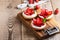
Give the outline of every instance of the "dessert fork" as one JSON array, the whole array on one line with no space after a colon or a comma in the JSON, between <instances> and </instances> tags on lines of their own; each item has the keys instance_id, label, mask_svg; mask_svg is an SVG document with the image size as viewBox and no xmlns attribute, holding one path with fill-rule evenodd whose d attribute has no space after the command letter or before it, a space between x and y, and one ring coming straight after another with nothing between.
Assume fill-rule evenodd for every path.
<instances>
[{"instance_id":1,"label":"dessert fork","mask_svg":"<svg viewBox=\"0 0 60 40\"><path fill-rule=\"evenodd\" d=\"M8 40L12 40L13 38L12 37L13 27L14 23L13 25L13 20L11 16L10 16L8 20L8 31L9 33Z\"/></svg>"}]
</instances>

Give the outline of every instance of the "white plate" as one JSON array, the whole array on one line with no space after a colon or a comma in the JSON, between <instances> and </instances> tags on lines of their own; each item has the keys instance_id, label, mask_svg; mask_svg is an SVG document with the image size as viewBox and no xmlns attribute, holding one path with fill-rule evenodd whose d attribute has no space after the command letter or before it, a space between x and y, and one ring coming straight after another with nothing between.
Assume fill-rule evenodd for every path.
<instances>
[{"instance_id":1,"label":"white plate","mask_svg":"<svg viewBox=\"0 0 60 40\"><path fill-rule=\"evenodd\" d=\"M17 8L20 9L27 7L27 5L28 4L25 3L17 5Z\"/></svg>"}]
</instances>

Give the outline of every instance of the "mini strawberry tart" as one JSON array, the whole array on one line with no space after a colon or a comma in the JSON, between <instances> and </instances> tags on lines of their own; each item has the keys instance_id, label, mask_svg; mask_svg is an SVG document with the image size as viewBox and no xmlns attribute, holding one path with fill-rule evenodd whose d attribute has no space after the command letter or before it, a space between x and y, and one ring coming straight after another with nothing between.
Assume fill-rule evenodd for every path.
<instances>
[{"instance_id":1,"label":"mini strawberry tart","mask_svg":"<svg viewBox=\"0 0 60 40\"><path fill-rule=\"evenodd\" d=\"M33 19L31 24L34 29L39 30L43 29L47 26L46 25L43 21L43 19L38 17L38 18Z\"/></svg>"},{"instance_id":2,"label":"mini strawberry tart","mask_svg":"<svg viewBox=\"0 0 60 40\"><path fill-rule=\"evenodd\" d=\"M47 20L52 18L53 16L53 15L52 11L48 11L47 9L42 9L40 15L39 13L39 17L44 19L45 17Z\"/></svg>"},{"instance_id":3,"label":"mini strawberry tart","mask_svg":"<svg viewBox=\"0 0 60 40\"><path fill-rule=\"evenodd\" d=\"M31 19L37 16L36 10L35 12L34 9L28 7L22 14L24 18L29 19Z\"/></svg>"}]
</instances>

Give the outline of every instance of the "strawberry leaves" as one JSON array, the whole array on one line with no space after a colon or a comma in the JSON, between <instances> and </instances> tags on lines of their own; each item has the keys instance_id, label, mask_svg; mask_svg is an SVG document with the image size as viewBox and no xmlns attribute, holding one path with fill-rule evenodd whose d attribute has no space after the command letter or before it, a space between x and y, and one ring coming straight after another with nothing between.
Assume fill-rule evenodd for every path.
<instances>
[{"instance_id":1,"label":"strawberry leaves","mask_svg":"<svg viewBox=\"0 0 60 40\"><path fill-rule=\"evenodd\" d=\"M46 22L46 18L44 18L43 20L44 24Z\"/></svg>"}]
</instances>

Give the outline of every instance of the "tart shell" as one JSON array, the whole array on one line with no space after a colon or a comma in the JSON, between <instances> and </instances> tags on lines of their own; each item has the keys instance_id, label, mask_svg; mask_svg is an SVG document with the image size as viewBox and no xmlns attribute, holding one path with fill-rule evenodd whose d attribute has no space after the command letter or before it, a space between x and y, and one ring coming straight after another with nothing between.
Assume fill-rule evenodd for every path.
<instances>
[{"instance_id":1,"label":"tart shell","mask_svg":"<svg viewBox=\"0 0 60 40\"><path fill-rule=\"evenodd\" d=\"M24 12L22 13L23 17L27 19L31 19L37 16L36 10L35 13L31 15L30 16L25 14Z\"/></svg>"},{"instance_id":2,"label":"tart shell","mask_svg":"<svg viewBox=\"0 0 60 40\"><path fill-rule=\"evenodd\" d=\"M38 27L40 26L35 26L33 23L33 21L31 24L33 28L37 30L41 30L45 28L46 27L46 23L43 24L45 25Z\"/></svg>"}]
</instances>

